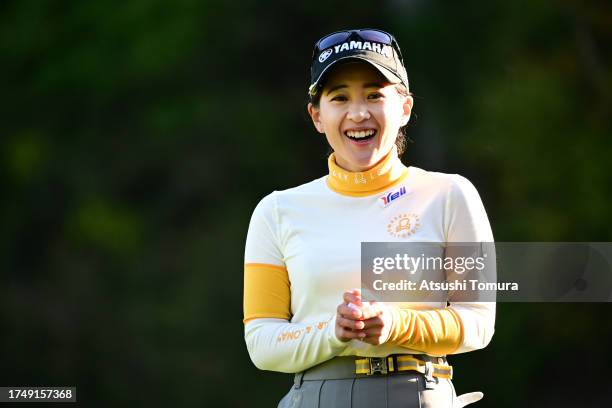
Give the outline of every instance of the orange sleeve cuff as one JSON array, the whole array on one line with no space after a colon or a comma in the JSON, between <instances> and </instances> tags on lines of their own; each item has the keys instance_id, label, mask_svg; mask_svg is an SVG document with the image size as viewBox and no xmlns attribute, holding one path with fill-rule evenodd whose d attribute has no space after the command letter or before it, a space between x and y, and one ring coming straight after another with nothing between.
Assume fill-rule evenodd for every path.
<instances>
[{"instance_id":1,"label":"orange sleeve cuff","mask_svg":"<svg viewBox=\"0 0 612 408\"><path fill-rule=\"evenodd\" d=\"M463 338L463 329L461 320L457 313L450 308L445 308L426 310L400 309L391 305L392 321L391 332L388 342L397 345L432 355L439 356L450 354L459 348Z\"/></svg>"}]
</instances>

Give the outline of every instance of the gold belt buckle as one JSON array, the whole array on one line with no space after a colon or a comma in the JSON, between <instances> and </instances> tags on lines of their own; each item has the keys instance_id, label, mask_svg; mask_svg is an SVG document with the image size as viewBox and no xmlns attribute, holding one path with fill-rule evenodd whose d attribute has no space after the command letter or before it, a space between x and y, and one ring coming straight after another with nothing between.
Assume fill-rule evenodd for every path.
<instances>
[{"instance_id":1,"label":"gold belt buckle","mask_svg":"<svg viewBox=\"0 0 612 408\"><path fill-rule=\"evenodd\" d=\"M386 358L374 357L369 357L368 360L370 369L368 375L372 375L377 373L380 374L388 374L388 369L387 360Z\"/></svg>"}]
</instances>

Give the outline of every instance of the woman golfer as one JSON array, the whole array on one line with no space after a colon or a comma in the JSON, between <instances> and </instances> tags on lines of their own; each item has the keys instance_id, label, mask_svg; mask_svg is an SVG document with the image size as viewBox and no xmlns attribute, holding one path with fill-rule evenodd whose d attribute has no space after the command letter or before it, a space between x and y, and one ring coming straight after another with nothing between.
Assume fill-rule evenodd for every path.
<instances>
[{"instance_id":1,"label":"woman golfer","mask_svg":"<svg viewBox=\"0 0 612 408\"><path fill-rule=\"evenodd\" d=\"M253 212L246 241L244 281L244 309L245 339L251 359L259 369L295 373L294 384L278 407L460 407L480 399L483 394L476 392L457 397L451 381L452 369L444 356L484 348L490 341L494 330L495 302L456 301L412 303L366 301L358 288L361 284L360 263L361 242L493 242L493 237L486 213L477 191L468 180L458 175L429 172L413 166L407 167L398 159L404 148L403 126L409 121L413 105L400 49L392 34L373 29L338 31L323 37L315 45L311 69L308 112L317 131L325 136L333 152L328 158L329 174L294 188L273 192L262 199Z\"/></svg>"}]
</instances>

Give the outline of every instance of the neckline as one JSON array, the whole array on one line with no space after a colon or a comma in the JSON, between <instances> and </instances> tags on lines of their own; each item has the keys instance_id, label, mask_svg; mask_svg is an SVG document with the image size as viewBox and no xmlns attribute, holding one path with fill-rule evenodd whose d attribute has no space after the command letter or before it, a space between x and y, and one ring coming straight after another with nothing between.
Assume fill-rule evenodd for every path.
<instances>
[{"instance_id":1,"label":"neckline","mask_svg":"<svg viewBox=\"0 0 612 408\"><path fill-rule=\"evenodd\" d=\"M328 163L329 173L326 179L328 187L339 194L358 197L371 195L379 193L389 188L403 180L408 175L408 169L401 161L398 156L397 148L395 144L391 150L380 163L368 170L361 172L351 172L340 167L336 162L334 152L328 158Z\"/></svg>"}]
</instances>

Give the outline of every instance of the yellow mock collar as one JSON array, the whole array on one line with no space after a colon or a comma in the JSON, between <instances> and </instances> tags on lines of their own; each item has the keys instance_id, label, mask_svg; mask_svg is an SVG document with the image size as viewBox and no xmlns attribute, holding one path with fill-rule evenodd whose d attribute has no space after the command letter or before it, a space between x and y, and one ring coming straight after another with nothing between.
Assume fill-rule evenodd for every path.
<instances>
[{"instance_id":1,"label":"yellow mock collar","mask_svg":"<svg viewBox=\"0 0 612 408\"><path fill-rule=\"evenodd\" d=\"M407 174L408 168L404 166L398 156L397 147L394 145L392 149L382 161L372 168L363 172L351 172L344 169L337 165L334 152L329 156L328 160L329 174L327 178L327 184L333 190L341 194L353 196L365 196L378 193L383 191L402 180Z\"/></svg>"}]
</instances>

